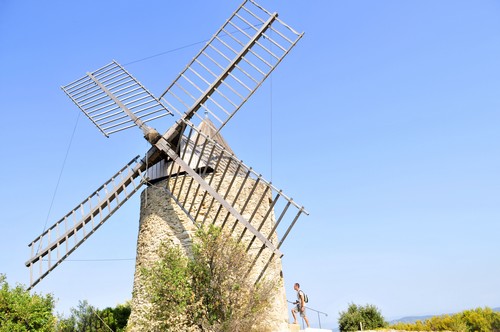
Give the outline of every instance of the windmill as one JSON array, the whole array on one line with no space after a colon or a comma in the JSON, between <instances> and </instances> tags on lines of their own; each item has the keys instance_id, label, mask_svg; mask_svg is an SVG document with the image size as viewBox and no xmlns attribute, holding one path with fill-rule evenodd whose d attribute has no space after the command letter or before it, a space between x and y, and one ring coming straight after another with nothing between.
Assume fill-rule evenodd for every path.
<instances>
[{"instance_id":1,"label":"windmill","mask_svg":"<svg viewBox=\"0 0 500 332\"><path fill-rule=\"evenodd\" d=\"M299 33L279 19L277 13L271 13L252 0L243 2L215 34L159 97L154 96L120 64L114 61L61 88L106 137L129 128L138 127L151 146L144 157L137 156L67 214L30 242L31 256L26 265L30 270L30 288L34 287L72 253L136 192L144 185L162 184L165 200L170 199L192 224L197 226L212 223L230 231L244 245L253 262L251 270L256 282L262 278L275 258L282 257L281 246L299 217L307 212L289 197L236 157L220 136L220 131L264 81L301 38L304 33ZM174 124L163 134L149 126L150 122L169 116L178 116Z\"/></svg>"}]
</instances>

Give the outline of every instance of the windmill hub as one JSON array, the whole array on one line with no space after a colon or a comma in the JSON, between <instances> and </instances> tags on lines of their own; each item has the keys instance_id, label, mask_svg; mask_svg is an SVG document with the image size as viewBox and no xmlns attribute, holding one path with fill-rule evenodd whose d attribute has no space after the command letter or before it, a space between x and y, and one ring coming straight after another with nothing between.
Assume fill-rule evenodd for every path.
<instances>
[{"instance_id":1,"label":"windmill hub","mask_svg":"<svg viewBox=\"0 0 500 332\"><path fill-rule=\"evenodd\" d=\"M145 133L144 138L152 145L154 145L160 140L161 136L158 131L152 128L151 128Z\"/></svg>"}]
</instances>

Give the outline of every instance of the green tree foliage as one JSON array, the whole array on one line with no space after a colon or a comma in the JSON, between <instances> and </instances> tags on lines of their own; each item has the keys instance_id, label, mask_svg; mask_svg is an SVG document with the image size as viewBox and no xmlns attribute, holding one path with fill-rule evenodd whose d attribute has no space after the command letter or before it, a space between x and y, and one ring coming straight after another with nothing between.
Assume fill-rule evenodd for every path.
<instances>
[{"instance_id":1,"label":"green tree foliage","mask_svg":"<svg viewBox=\"0 0 500 332\"><path fill-rule=\"evenodd\" d=\"M146 277L146 287L149 300L153 305L150 309L147 321L140 322L144 328L148 325L152 328L152 331L177 331L188 330L190 322L191 324L199 314L200 306L195 300L195 295L190 285L189 268L188 270L189 262L178 247L162 245L159 254L161 258L151 270L144 270L143 273Z\"/></svg>"},{"instance_id":2,"label":"green tree foliage","mask_svg":"<svg viewBox=\"0 0 500 332\"><path fill-rule=\"evenodd\" d=\"M340 312L339 323L339 331L357 331L363 329L365 330L381 328L388 326L384 318L376 306L373 305L359 306L353 303L351 303L346 311Z\"/></svg>"},{"instance_id":3,"label":"green tree foliage","mask_svg":"<svg viewBox=\"0 0 500 332\"><path fill-rule=\"evenodd\" d=\"M177 246L170 244L163 244L160 254L161 259L154 267L143 271L146 280L146 287L149 299L153 306L150 311L149 331L266 331L266 314L270 309L272 297L277 285L273 282L264 281L255 285L252 279L247 275L251 262L243 247L227 234L214 227L204 231L200 230L196 235L191 257L186 257Z\"/></svg>"},{"instance_id":4,"label":"green tree foliage","mask_svg":"<svg viewBox=\"0 0 500 332\"><path fill-rule=\"evenodd\" d=\"M496 332L500 331L500 314L487 307L463 311L463 312L451 315L434 316L424 321L418 321L414 323L397 323L390 326L391 329L411 331L446 331L469 332Z\"/></svg>"},{"instance_id":5,"label":"green tree foliage","mask_svg":"<svg viewBox=\"0 0 500 332\"><path fill-rule=\"evenodd\" d=\"M77 308L71 308L71 315L67 318L60 318L57 324L56 331L61 332L121 332L125 331L128 319L130 315L130 304L128 303L113 308L109 307L102 310L97 309L90 305L89 305L87 301L80 301Z\"/></svg>"},{"instance_id":6,"label":"green tree foliage","mask_svg":"<svg viewBox=\"0 0 500 332\"><path fill-rule=\"evenodd\" d=\"M47 332L54 331L55 319L52 312L54 308L54 298L49 294L44 296L36 294L31 295L24 286L18 285L13 289L7 283L5 275L0 274L0 332L11 332L34 331Z\"/></svg>"},{"instance_id":7,"label":"green tree foliage","mask_svg":"<svg viewBox=\"0 0 500 332\"><path fill-rule=\"evenodd\" d=\"M106 322L109 316L113 318L108 321L108 326L110 326L114 331L119 332L125 331L129 317L131 313L131 306L129 301L124 304L120 304L114 308L108 308L104 309L103 317ZM110 311L109 314L110 315L106 314L106 310Z\"/></svg>"}]
</instances>

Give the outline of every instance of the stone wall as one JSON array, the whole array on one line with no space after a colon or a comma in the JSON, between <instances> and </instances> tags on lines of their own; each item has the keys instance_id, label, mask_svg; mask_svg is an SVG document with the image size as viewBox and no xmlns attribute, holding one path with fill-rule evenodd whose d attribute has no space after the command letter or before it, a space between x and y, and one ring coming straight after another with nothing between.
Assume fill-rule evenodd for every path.
<instances>
[{"instance_id":1,"label":"stone wall","mask_svg":"<svg viewBox=\"0 0 500 332\"><path fill-rule=\"evenodd\" d=\"M130 331L141 331L136 327L136 323L144 319L150 305L145 299L143 285L140 272L141 268L150 266L159 259L157 252L161 243L169 241L181 247L185 253L189 253L192 243L192 237L196 230L195 222L199 223L208 222L218 216L215 224L219 226L224 225L225 229L233 229L233 235L246 244L252 243L249 253L253 258L260 250L263 244L258 240L253 240L253 235L231 217L227 218L225 210L219 210L217 205L212 204L212 198L207 198L200 204L203 197L203 191L195 191L188 185L191 178L180 176L168 182L165 180L147 188L142 192L141 199L140 225L137 246L137 254L132 303L132 311L129 321ZM244 204L248 204L242 214L248 221L254 213L252 220L253 225L267 235L271 231L275 221L273 213L267 215L267 219L262 222L270 206L271 196L265 198L259 202L246 202L247 196L254 186L254 180L246 180L244 187L241 191L235 189L241 186L236 185L227 193L226 200L241 208ZM278 281L279 287L274 297L274 302L268 316L271 331L288 331L288 312L281 264L281 260L275 257L267 269L264 277ZM271 255L269 250L263 250L255 265L252 275L256 279L268 261ZM186 214L169 195L165 189L167 185L175 195L184 199L184 209L190 211L191 216L197 216L195 221L188 218ZM206 181L212 181L212 187L218 187L221 178L218 174L207 176ZM230 179L226 179L220 184L220 188L228 188ZM265 186L259 185L254 190L259 190L264 194ZM277 245L277 236L273 234L271 241ZM236 177L236 181L243 181L243 178ZM254 211L258 204L258 210Z\"/></svg>"}]
</instances>

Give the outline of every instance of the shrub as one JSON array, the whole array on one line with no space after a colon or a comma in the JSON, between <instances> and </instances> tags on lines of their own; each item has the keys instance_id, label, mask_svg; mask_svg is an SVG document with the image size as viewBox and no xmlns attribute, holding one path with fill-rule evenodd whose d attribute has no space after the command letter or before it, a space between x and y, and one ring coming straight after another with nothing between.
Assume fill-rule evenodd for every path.
<instances>
[{"instance_id":1,"label":"shrub","mask_svg":"<svg viewBox=\"0 0 500 332\"><path fill-rule=\"evenodd\" d=\"M351 303L346 311L340 312L339 323L339 331L357 331L362 329L364 330L382 328L388 325L387 324L384 318L381 314L377 307L373 305L359 306L355 304Z\"/></svg>"},{"instance_id":2,"label":"shrub","mask_svg":"<svg viewBox=\"0 0 500 332\"><path fill-rule=\"evenodd\" d=\"M5 275L0 274L0 332L22 331L31 331L50 332L54 330L55 322L55 318L52 313L54 306L54 298L49 294L44 296L36 294L31 295L22 284L12 288L7 283Z\"/></svg>"},{"instance_id":3,"label":"shrub","mask_svg":"<svg viewBox=\"0 0 500 332\"><path fill-rule=\"evenodd\" d=\"M481 332L500 331L500 314L487 307L485 308L479 308L471 310L467 310L457 314L437 316L432 317L424 321L418 321L414 323L397 323L390 326L391 329L411 331L446 331L469 332Z\"/></svg>"},{"instance_id":4,"label":"shrub","mask_svg":"<svg viewBox=\"0 0 500 332\"><path fill-rule=\"evenodd\" d=\"M214 226L210 226L208 229L199 231L196 235L191 257L186 257L176 245L165 243L161 246L160 259L152 268L143 270L149 302L153 305L148 320L153 323L148 330L155 331L265 331L266 315L270 307L275 288L275 282L263 281L255 285L251 277L247 275L251 262L243 246Z\"/></svg>"}]
</instances>

